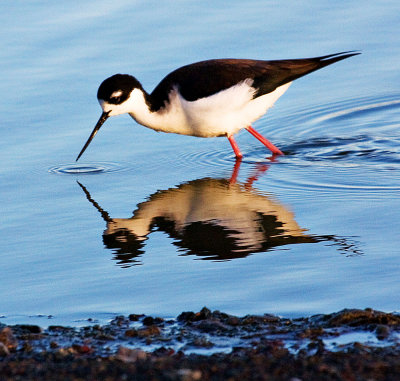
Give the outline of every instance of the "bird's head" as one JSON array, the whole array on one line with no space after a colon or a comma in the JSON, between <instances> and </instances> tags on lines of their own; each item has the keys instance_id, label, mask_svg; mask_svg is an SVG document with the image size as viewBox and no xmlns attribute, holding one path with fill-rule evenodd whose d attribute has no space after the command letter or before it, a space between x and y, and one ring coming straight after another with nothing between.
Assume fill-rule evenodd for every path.
<instances>
[{"instance_id":1,"label":"bird's head","mask_svg":"<svg viewBox=\"0 0 400 381\"><path fill-rule=\"evenodd\" d=\"M144 91L139 81L138 81L132 76L125 74L116 74L103 81L99 87L97 94L97 97L103 112L92 132L89 138L82 149L77 158L76 161L79 159L101 127L109 117L131 112L134 108L135 99L134 92L135 89L140 90L140 93L144 93Z\"/></svg>"},{"instance_id":2,"label":"bird's head","mask_svg":"<svg viewBox=\"0 0 400 381\"><path fill-rule=\"evenodd\" d=\"M132 108L132 104L133 100L131 96L133 90L138 89L143 91L141 84L133 76L126 74L116 74L103 81L99 87L97 94L97 98L103 110L103 114L107 112L108 116L113 116L128 113Z\"/></svg>"}]
</instances>

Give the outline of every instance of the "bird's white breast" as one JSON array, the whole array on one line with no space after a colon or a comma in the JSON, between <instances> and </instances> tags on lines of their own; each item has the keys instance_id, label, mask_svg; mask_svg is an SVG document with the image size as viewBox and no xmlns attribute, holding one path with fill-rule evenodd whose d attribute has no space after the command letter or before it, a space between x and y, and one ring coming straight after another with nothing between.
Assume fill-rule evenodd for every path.
<instances>
[{"instance_id":1,"label":"bird's white breast","mask_svg":"<svg viewBox=\"0 0 400 381\"><path fill-rule=\"evenodd\" d=\"M252 99L256 90L252 86L253 81L249 79L211 96L192 101L185 100L180 94L178 88L174 88L169 95L169 100L164 107L155 112L150 112L145 102L143 93L137 89L133 90L131 97L132 110L128 112L138 123L158 131L168 132L201 137L229 136L248 126L263 115L287 89L291 85L288 83L279 87L271 93Z\"/></svg>"}]
</instances>

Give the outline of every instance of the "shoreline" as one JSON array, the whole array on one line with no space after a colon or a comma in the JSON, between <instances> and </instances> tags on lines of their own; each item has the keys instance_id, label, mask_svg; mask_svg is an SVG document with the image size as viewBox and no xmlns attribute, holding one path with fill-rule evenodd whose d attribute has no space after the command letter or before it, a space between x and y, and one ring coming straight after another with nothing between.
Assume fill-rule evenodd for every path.
<instances>
[{"instance_id":1,"label":"shoreline","mask_svg":"<svg viewBox=\"0 0 400 381\"><path fill-rule=\"evenodd\" d=\"M0 380L81 380L92 379L179 380L257 379L286 380L363 380L394 380L400 373L400 315L396 313L386 313L370 309L346 309L335 313L292 319L267 314L239 317L204 308L198 312L183 312L175 319L166 320L162 318L136 314L115 317L109 324L88 326L77 328L56 325L43 329L36 325L21 324L13 325L0 324Z\"/></svg>"}]
</instances>

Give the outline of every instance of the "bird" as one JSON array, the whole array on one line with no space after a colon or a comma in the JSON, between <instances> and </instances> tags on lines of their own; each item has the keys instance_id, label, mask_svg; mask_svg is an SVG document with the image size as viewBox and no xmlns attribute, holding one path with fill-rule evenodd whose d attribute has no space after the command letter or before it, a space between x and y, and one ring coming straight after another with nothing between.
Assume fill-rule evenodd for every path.
<instances>
[{"instance_id":1,"label":"bird","mask_svg":"<svg viewBox=\"0 0 400 381\"><path fill-rule=\"evenodd\" d=\"M232 58L206 60L183 66L169 73L149 94L135 77L128 74L116 74L104 80L98 88L97 97L102 110L102 114L85 144L76 159L78 161L103 124L109 117L127 113L139 124L159 132L173 133L198 137L227 137L237 159L241 159L243 156L233 136L244 128L248 131L271 151L273 155L283 155L283 152L252 127L253 122L265 114L288 88L293 81L305 75L341 60L360 54L358 51L347 51L311 58L272 60L237 59Z\"/></svg>"}]
</instances>

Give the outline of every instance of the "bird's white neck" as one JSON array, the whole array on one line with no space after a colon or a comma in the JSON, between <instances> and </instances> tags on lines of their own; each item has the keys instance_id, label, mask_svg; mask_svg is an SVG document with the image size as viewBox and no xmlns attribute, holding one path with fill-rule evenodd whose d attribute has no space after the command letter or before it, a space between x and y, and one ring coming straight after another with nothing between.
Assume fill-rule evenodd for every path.
<instances>
[{"instance_id":1,"label":"bird's white neck","mask_svg":"<svg viewBox=\"0 0 400 381\"><path fill-rule=\"evenodd\" d=\"M151 104L149 101L149 95L142 90L137 88L135 88L131 93L128 99L120 105L114 105L100 100L100 104L104 112L110 112L108 116L113 116L127 113L138 123L144 126L158 131L180 133L185 133L181 128L187 124L184 115L181 111L181 107L177 107L180 102L180 98L177 91L175 89L171 91L169 101L164 107L156 111L151 111ZM186 133L190 134L190 130Z\"/></svg>"}]
</instances>

